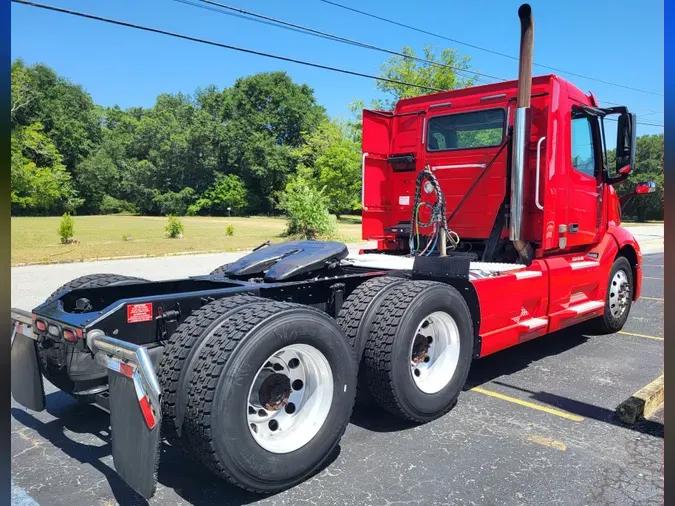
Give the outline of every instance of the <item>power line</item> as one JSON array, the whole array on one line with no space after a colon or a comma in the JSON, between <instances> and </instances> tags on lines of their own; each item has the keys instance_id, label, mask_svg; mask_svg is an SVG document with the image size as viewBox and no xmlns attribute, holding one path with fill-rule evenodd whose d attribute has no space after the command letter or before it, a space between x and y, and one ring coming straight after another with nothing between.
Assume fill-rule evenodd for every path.
<instances>
[{"instance_id":1,"label":"power line","mask_svg":"<svg viewBox=\"0 0 675 506\"><path fill-rule=\"evenodd\" d=\"M195 7L210 10L214 12L268 25L292 31L325 39L374 50L395 55L428 64L449 68L461 72L465 72L492 79L496 81L507 81L507 79L500 77L466 69L462 69L449 65L413 56L365 43L326 32L324 32L289 22L279 19L233 7L211 0L198 0L201 4L188 0L173 0L173 1ZM652 114L661 112L652 109L642 108L635 108L635 110L641 110L646 111ZM616 103L603 100L603 102L613 105L623 105ZM216 8L209 5L203 4L210 4L220 7ZM225 9L234 12L227 12L220 9Z\"/></svg>"},{"instance_id":2,"label":"power line","mask_svg":"<svg viewBox=\"0 0 675 506\"><path fill-rule=\"evenodd\" d=\"M664 112L646 108L641 107L639 108L630 108L634 110L640 111L640 110L648 112L651 114L661 114ZM618 103L602 99L598 99L598 102L600 102L611 105L620 106L625 105Z\"/></svg>"},{"instance_id":3,"label":"power line","mask_svg":"<svg viewBox=\"0 0 675 506\"><path fill-rule=\"evenodd\" d=\"M452 69L455 71L467 73L486 78L492 79L498 81L506 81L507 79L491 75L468 69L464 69L459 67L418 57L348 38L300 25L276 18L271 17L230 6L211 0L196 0L202 3L198 4L188 0L173 0L173 1L199 8L203 8L226 15L232 15L244 19L294 31L301 33L351 45L385 53L420 62L425 64ZM215 5L221 9L218 9L200 4L206 4ZM224 9L241 14L238 16L230 12L219 10Z\"/></svg>"},{"instance_id":4,"label":"power line","mask_svg":"<svg viewBox=\"0 0 675 506\"><path fill-rule=\"evenodd\" d=\"M240 47L221 43L209 40L178 33L99 16L90 14L24 0L11 0L12 2L53 11L127 27L187 40L232 50L298 64L366 78L414 87L436 92L447 91L440 89L372 75L306 61Z\"/></svg>"},{"instance_id":5,"label":"power line","mask_svg":"<svg viewBox=\"0 0 675 506\"><path fill-rule=\"evenodd\" d=\"M107 23L141 30L214 46L241 52L298 64L365 78L424 89L430 91L438 92L447 91L427 86L421 85L385 78L363 73L320 64L240 47L178 33L99 16L95 15L34 2L26 0L12 0L12 2L52 11L89 19L100 21ZM663 127L663 125L648 123L641 123L637 123L652 126Z\"/></svg>"},{"instance_id":6,"label":"power line","mask_svg":"<svg viewBox=\"0 0 675 506\"><path fill-rule=\"evenodd\" d=\"M329 0L319 0L322 2L350 11L388 23L422 33L436 37L479 50L518 61L518 57L493 50L451 38L413 26L392 20ZM557 72L563 73L609 85L619 87L630 90L658 96L663 96L663 94L647 90L640 89L599 79L562 69L542 64L534 63L534 65Z\"/></svg>"},{"instance_id":7,"label":"power line","mask_svg":"<svg viewBox=\"0 0 675 506\"><path fill-rule=\"evenodd\" d=\"M664 125L660 124L646 122L642 122L638 121L637 123L638 125L651 126L657 127L664 128ZM603 119L615 122L619 120L613 118L607 117Z\"/></svg>"}]
</instances>

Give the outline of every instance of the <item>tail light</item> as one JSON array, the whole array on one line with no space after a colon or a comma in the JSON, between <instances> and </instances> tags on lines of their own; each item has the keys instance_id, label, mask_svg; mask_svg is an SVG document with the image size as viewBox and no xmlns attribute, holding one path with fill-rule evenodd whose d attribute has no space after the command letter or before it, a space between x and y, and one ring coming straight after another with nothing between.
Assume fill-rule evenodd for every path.
<instances>
[{"instance_id":1,"label":"tail light","mask_svg":"<svg viewBox=\"0 0 675 506\"><path fill-rule=\"evenodd\" d=\"M42 320L36 320L35 323L36 328L41 332L46 332L47 330L47 324Z\"/></svg>"},{"instance_id":2,"label":"tail light","mask_svg":"<svg viewBox=\"0 0 675 506\"><path fill-rule=\"evenodd\" d=\"M66 329L63 331L63 335L64 339L70 342L75 342L77 338L75 334L72 330Z\"/></svg>"}]
</instances>

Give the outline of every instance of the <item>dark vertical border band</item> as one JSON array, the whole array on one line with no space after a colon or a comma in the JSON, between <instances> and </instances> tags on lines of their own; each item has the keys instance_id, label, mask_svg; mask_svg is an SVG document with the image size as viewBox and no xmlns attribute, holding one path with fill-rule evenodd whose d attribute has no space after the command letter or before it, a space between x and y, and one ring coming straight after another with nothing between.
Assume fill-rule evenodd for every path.
<instances>
[{"instance_id":1,"label":"dark vertical border band","mask_svg":"<svg viewBox=\"0 0 675 506\"><path fill-rule=\"evenodd\" d=\"M0 335L0 341L2 348L0 355L0 397L2 417L0 419L0 479L0 504L11 504L11 460L10 437L10 342L8 330L10 326L9 316L11 287L10 276L10 250L11 246L10 229L10 191L11 157L10 138L11 134L10 113L11 89L10 64L10 44L11 2L3 0L0 4L0 59L3 63L0 72L0 191L5 197L0 198L1 212L0 231L0 329L6 329Z\"/></svg>"},{"instance_id":2,"label":"dark vertical border band","mask_svg":"<svg viewBox=\"0 0 675 506\"><path fill-rule=\"evenodd\" d=\"M670 344L672 334L675 330L675 311L668 309L675 296L675 270L668 260L668 251L675 252L675 209L673 205L675 197L675 189L670 181L670 177L675 176L675 144L670 129L675 127L675 66L673 62L675 55L675 35L672 31L675 17L675 3L667 0L664 3L664 158L664 268L664 334L666 338L664 342L664 362L665 382L671 386L664 390L672 392L675 387L675 383L670 365L675 363L675 342ZM664 440L664 472L675 476L675 441L667 436ZM663 504L675 504L675 481L666 479L664 475L665 498ZM675 415L675 410L670 402L664 402L664 419L672 420Z\"/></svg>"}]
</instances>

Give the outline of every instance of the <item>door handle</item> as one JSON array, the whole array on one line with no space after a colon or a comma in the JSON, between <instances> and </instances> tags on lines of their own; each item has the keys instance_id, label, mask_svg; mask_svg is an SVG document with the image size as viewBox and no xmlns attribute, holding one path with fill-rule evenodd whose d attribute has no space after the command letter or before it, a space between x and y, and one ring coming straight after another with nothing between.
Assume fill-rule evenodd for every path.
<instances>
[{"instance_id":1,"label":"door handle","mask_svg":"<svg viewBox=\"0 0 675 506\"><path fill-rule=\"evenodd\" d=\"M569 232L571 233L575 233L577 232L579 227L578 223L573 223L569 224Z\"/></svg>"}]
</instances>

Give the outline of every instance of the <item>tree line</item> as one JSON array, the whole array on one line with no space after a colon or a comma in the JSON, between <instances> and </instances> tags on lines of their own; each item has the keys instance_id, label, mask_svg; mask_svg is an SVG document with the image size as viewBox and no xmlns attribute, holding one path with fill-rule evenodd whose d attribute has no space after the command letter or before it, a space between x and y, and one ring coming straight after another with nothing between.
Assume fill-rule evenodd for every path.
<instances>
[{"instance_id":1,"label":"tree line","mask_svg":"<svg viewBox=\"0 0 675 506\"><path fill-rule=\"evenodd\" d=\"M27 65L19 58L11 66L11 206L13 215L102 214L125 212L152 215L206 215L294 213L317 214L319 207L337 215L360 210L361 179L360 112L365 103L356 100L351 106L352 120L330 119L308 85L295 83L283 72L261 73L237 79L232 87L220 89L212 85L190 94L159 94L153 107L104 107L96 105L88 93L44 64ZM432 66L395 56L383 63L380 74L388 79L441 89L454 89L475 84L475 78L462 78L455 69L469 69L470 59L449 48L439 53L426 46L423 57L446 65ZM656 195L635 199L626 208L627 215L642 219L663 219L663 134L638 138L636 176L630 179L655 179L659 187ZM415 87L383 81L376 85L389 99L370 104L374 107L391 110L398 99L426 93ZM413 56L415 51L405 46L402 53ZM625 183L616 189L621 193L629 190Z\"/></svg>"}]
</instances>

